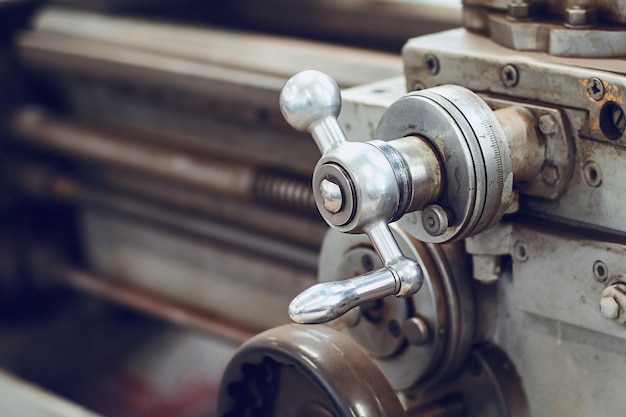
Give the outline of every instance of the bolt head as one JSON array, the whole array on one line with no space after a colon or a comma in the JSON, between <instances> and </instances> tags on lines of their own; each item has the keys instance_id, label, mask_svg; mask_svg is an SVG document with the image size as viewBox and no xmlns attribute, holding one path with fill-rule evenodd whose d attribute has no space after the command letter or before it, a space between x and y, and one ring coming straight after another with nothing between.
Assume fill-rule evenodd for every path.
<instances>
[{"instance_id":1,"label":"bolt head","mask_svg":"<svg viewBox=\"0 0 626 417\"><path fill-rule=\"evenodd\" d=\"M600 309L602 314L605 318L614 320L621 324L626 324L626 283L622 281L618 281L617 283L610 285L603 290L600 302Z\"/></svg>"},{"instance_id":2,"label":"bolt head","mask_svg":"<svg viewBox=\"0 0 626 417\"><path fill-rule=\"evenodd\" d=\"M602 296L600 303L600 310L603 316L608 319L614 320L618 318L619 314L619 305L617 301L614 297L610 296Z\"/></svg>"},{"instance_id":3,"label":"bolt head","mask_svg":"<svg viewBox=\"0 0 626 417\"><path fill-rule=\"evenodd\" d=\"M511 64L507 64L502 67L501 72L501 79L503 83L506 87L512 87L516 86L519 80L519 75L516 67Z\"/></svg>"},{"instance_id":4,"label":"bolt head","mask_svg":"<svg viewBox=\"0 0 626 417\"><path fill-rule=\"evenodd\" d=\"M425 344L430 338L430 332L428 324L423 318L419 317L412 317L404 322L403 328L405 336L409 342L413 345L417 346Z\"/></svg>"},{"instance_id":5,"label":"bolt head","mask_svg":"<svg viewBox=\"0 0 626 417\"><path fill-rule=\"evenodd\" d=\"M521 1L517 0L518 1L513 1L508 4L508 17L514 20L521 20L529 18L533 14L533 10L532 6L529 2L525 1Z\"/></svg>"},{"instance_id":6,"label":"bolt head","mask_svg":"<svg viewBox=\"0 0 626 417\"><path fill-rule=\"evenodd\" d=\"M587 81L587 91L591 98L597 101L601 100L603 97L605 92L603 82L599 78L593 77Z\"/></svg>"},{"instance_id":7,"label":"bolt head","mask_svg":"<svg viewBox=\"0 0 626 417\"><path fill-rule=\"evenodd\" d=\"M556 120L552 115L548 114L542 115L539 119L539 128L541 132L545 135L550 135L556 133L558 128L558 124Z\"/></svg>"},{"instance_id":8,"label":"bolt head","mask_svg":"<svg viewBox=\"0 0 626 417\"><path fill-rule=\"evenodd\" d=\"M343 196L341 188L339 185L327 179L323 179L320 184L320 193L323 200L323 204L326 209L327 210L332 213L338 213L341 209L343 205Z\"/></svg>"},{"instance_id":9,"label":"bolt head","mask_svg":"<svg viewBox=\"0 0 626 417\"><path fill-rule=\"evenodd\" d=\"M575 5L566 9L565 14L565 26L572 29L579 28L584 28L592 26L596 23L597 17L595 8L588 7L584 7L579 5Z\"/></svg>"},{"instance_id":10,"label":"bolt head","mask_svg":"<svg viewBox=\"0 0 626 417\"><path fill-rule=\"evenodd\" d=\"M431 205L422 210L422 225L427 233L432 236L439 236L445 233L449 226L449 219L448 215L444 209L437 205Z\"/></svg>"},{"instance_id":11,"label":"bolt head","mask_svg":"<svg viewBox=\"0 0 626 417\"><path fill-rule=\"evenodd\" d=\"M545 164L542 169L542 175L544 183L548 185L553 185L557 183L560 177L559 170L555 165L549 164Z\"/></svg>"}]
</instances>

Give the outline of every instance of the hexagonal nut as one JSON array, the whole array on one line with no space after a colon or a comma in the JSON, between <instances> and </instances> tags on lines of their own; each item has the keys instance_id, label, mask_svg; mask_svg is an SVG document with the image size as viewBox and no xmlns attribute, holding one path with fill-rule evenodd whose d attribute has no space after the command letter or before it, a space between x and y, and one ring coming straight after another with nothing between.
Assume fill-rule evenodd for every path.
<instances>
[{"instance_id":1,"label":"hexagonal nut","mask_svg":"<svg viewBox=\"0 0 626 417\"><path fill-rule=\"evenodd\" d=\"M539 119L539 128L541 132L545 135L550 135L556 133L558 129L558 123L553 116L549 114L544 114Z\"/></svg>"},{"instance_id":2,"label":"hexagonal nut","mask_svg":"<svg viewBox=\"0 0 626 417\"><path fill-rule=\"evenodd\" d=\"M559 181L560 177L559 169L555 165L549 164L545 164L542 169L542 175L544 183L548 185L554 185Z\"/></svg>"},{"instance_id":3,"label":"hexagonal nut","mask_svg":"<svg viewBox=\"0 0 626 417\"><path fill-rule=\"evenodd\" d=\"M626 283L618 282L607 287L603 290L600 302L600 308L601 312L605 318L614 320L621 324L626 324Z\"/></svg>"},{"instance_id":4,"label":"hexagonal nut","mask_svg":"<svg viewBox=\"0 0 626 417\"><path fill-rule=\"evenodd\" d=\"M513 1L508 4L508 17L514 19L525 19L531 16L533 11L530 3L526 1Z\"/></svg>"},{"instance_id":5,"label":"hexagonal nut","mask_svg":"<svg viewBox=\"0 0 626 417\"><path fill-rule=\"evenodd\" d=\"M572 28L589 26L595 24L597 20L597 16L595 8L576 5L566 9L565 14L565 23L566 27Z\"/></svg>"},{"instance_id":6,"label":"hexagonal nut","mask_svg":"<svg viewBox=\"0 0 626 417\"><path fill-rule=\"evenodd\" d=\"M608 319L614 320L618 318L619 314L619 305L617 301L614 297L610 296L602 296L600 303L600 310L603 316Z\"/></svg>"}]
</instances>

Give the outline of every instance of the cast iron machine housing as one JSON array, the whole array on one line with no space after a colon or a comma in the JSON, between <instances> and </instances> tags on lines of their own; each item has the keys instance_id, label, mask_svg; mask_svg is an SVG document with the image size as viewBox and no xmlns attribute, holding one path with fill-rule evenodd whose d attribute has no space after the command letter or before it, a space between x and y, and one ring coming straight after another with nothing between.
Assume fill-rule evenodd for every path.
<instances>
[{"instance_id":1,"label":"cast iron machine housing","mask_svg":"<svg viewBox=\"0 0 626 417\"><path fill-rule=\"evenodd\" d=\"M626 143L624 109L626 83L623 44L625 15L614 1L596 1L574 6L560 2L475 2L464 4L465 28L411 39L403 49L405 78L344 91L347 112L338 123L341 98L335 83L323 74L309 71L294 76L284 87L280 106L287 121L298 130L310 132L322 154L313 174L313 191L319 211L331 229L322 247L318 283L298 296L290 305L290 317L298 323L327 323L357 343L344 352L363 349L396 394L381 394L380 401L390 408L387 414L372 406L365 407L371 415L399 415L397 399L407 415L466 415L505 416L591 414L614 415L621 413L618 388L624 376L625 301L623 296L626 246L623 212L619 207L623 174L619 167ZM256 363L250 352L266 352L260 356L316 377L319 386L330 373L321 363L312 368L289 344L288 334L304 328L294 327L255 337L239 352L222 385L222 412L229 415L233 380L247 380L237 369ZM323 403L320 415L358 415L359 400ZM275 405L272 395L259 396L257 405ZM407 89L390 101L388 93L401 84ZM354 385L366 390L368 381L357 380ZM274 340L278 350L269 349L267 340ZM354 128L365 123L377 129ZM308 408L317 400L299 402Z\"/></svg>"}]
</instances>

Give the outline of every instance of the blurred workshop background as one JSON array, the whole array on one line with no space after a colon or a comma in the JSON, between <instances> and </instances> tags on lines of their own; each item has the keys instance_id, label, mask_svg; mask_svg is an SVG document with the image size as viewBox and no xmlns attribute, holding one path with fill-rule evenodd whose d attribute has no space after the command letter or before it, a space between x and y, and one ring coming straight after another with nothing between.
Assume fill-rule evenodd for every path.
<instances>
[{"instance_id":1,"label":"blurred workshop background","mask_svg":"<svg viewBox=\"0 0 626 417\"><path fill-rule=\"evenodd\" d=\"M425 0L241 0L219 1L177 0L1 0L0 5L0 305L0 415L10 417L53 416L190 417L213 416L220 376L238 344L260 331L288 322L287 306L291 298L315 282L319 249L327 227L317 213L310 189L310 177L319 154L310 136L291 130L280 114L278 99L283 83L295 72L314 68L330 74L344 88L402 75L400 51L407 38L460 26L461 1Z\"/></svg>"}]
</instances>

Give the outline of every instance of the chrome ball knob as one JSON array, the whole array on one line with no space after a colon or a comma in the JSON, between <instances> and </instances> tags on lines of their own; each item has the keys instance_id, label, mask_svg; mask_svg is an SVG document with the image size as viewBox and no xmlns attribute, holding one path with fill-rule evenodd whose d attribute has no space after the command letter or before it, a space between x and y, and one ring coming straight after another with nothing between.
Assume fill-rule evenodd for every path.
<instances>
[{"instance_id":1,"label":"chrome ball knob","mask_svg":"<svg viewBox=\"0 0 626 417\"><path fill-rule=\"evenodd\" d=\"M280 98L280 106L283 116L292 127L300 131L310 132L315 123L328 117L336 118L339 114L341 107L341 98L339 88L333 79L321 72L313 70L308 70L299 73L292 77L284 86Z\"/></svg>"}]
</instances>

